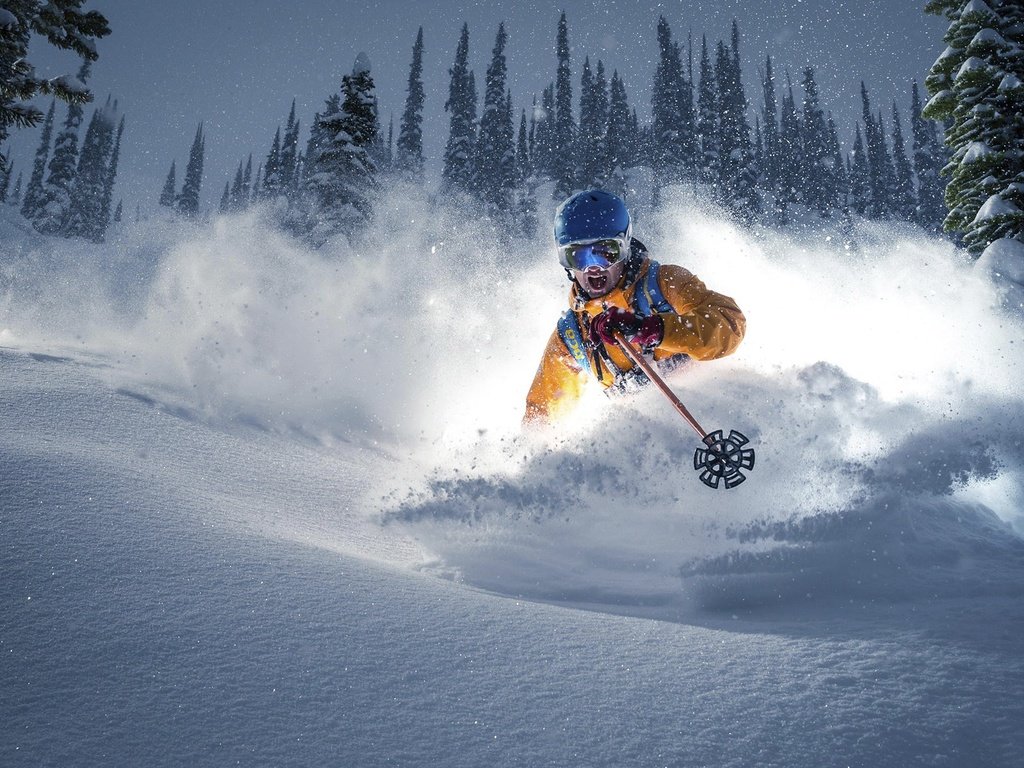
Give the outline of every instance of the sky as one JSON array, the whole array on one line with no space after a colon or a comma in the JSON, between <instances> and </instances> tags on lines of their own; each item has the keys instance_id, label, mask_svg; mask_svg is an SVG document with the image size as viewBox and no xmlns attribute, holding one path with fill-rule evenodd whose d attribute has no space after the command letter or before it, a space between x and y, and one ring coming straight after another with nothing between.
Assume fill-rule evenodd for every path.
<instances>
[{"instance_id":1,"label":"sky","mask_svg":"<svg viewBox=\"0 0 1024 768\"><path fill-rule=\"evenodd\" d=\"M859 82L866 81L875 104L889 118L894 97L906 117L911 80L920 81L943 48L944 20L922 13L923 0L862 0L837 4L828 0L759 0L681 3L646 0L522 0L513 5L455 0L440 0L427 6L405 0L378 0L374 3L303 0L284 5L263 0L180 0L174 3L131 0L90 0L85 7L103 12L113 32L98 43L99 57L90 83L99 100L111 93L127 118L118 189L128 211L154 207L172 160L178 162L179 180L197 124L204 124L207 151L202 204L213 207L240 160L253 153L254 165L267 156L276 128L285 122L293 98L303 127L302 142L314 116L362 50L370 54L384 126L393 114L397 126L404 105L411 52L418 28L424 27L425 145L429 172L438 175L449 123L443 109L454 52L462 23L469 24L471 64L481 85L499 23L504 21L509 35L507 53L510 84L517 114L555 78L555 31L560 11L567 12L575 97L584 58L601 59L609 72L618 69L642 120L649 116L649 90L657 62L655 27L663 14L678 39L693 33L697 54L702 34L712 43L729 37L732 19L739 21L746 92L754 107L761 107L758 69L770 53L781 83L787 70L798 85L803 66L814 65L826 109L833 110L844 143L849 145L860 111ZM49 77L78 68L72 56L38 43L31 48L31 62ZM9 142L18 168L27 171L38 140L38 129L17 131Z\"/></svg>"}]
</instances>

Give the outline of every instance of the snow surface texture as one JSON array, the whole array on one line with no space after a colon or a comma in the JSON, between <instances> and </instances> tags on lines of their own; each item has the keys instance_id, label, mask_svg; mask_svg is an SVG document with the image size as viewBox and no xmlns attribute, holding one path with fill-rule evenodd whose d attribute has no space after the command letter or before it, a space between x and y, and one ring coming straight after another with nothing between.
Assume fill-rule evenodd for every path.
<instances>
[{"instance_id":1,"label":"snow surface texture","mask_svg":"<svg viewBox=\"0 0 1024 768\"><path fill-rule=\"evenodd\" d=\"M1021 763L1024 714L1024 444L1022 322L1004 308L999 277L917 230L861 225L849 250L842 232L744 233L682 195L637 230L658 260L686 265L745 309L750 333L735 357L682 370L670 382L706 427L743 430L759 454L747 483L730 492L705 489L690 466L697 440L656 391L614 403L592 392L571 422L555 433L520 434L523 396L568 289L545 240L498 246L485 224L427 210L404 191L385 202L370 242L309 253L246 214L197 227L153 220L127 228L107 247L36 238L4 210L0 244L0 414L0 574L0 765L548 765L1009 766Z\"/></svg>"}]
</instances>

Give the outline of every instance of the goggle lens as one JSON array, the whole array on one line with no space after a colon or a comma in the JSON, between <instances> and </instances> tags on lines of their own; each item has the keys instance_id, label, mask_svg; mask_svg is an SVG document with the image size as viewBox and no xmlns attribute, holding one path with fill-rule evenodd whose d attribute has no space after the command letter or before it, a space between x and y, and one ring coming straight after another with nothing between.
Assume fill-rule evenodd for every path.
<instances>
[{"instance_id":1,"label":"goggle lens","mask_svg":"<svg viewBox=\"0 0 1024 768\"><path fill-rule=\"evenodd\" d=\"M581 271L592 266L607 268L621 259L623 255L622 245L617 240L608 240L583 245L571 244L563 247L562 250L565 263L572 269Z\"/></svg>"}]
</instances>

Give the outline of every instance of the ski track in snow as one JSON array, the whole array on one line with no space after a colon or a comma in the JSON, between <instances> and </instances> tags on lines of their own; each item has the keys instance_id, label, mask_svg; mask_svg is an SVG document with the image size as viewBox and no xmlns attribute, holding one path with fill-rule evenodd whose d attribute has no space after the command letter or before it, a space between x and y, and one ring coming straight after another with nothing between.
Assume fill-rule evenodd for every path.
<instances>
[{"instance_id":1,"label":"ski track in snow","mask_svg":"<svg viewBox=\"0 0 1024 768\"><path fill-rule=\"evenodd\" d=\"M309 254L245 216L190 230L154 221L124 233L114 247L61 249L4 224L0 342L3 389L0 665L5 686L0 764L258 764L819 765L824 754L851 765L1014 765L1024 746L1022 471L1021 321L999 311L999 286L956 259L949 247L908 232L864 225L852 255L810 236L745 235L684 201L649 223L648 245L740 300L752 332L736 357L682 371L671 383L707 427L742 430L759 454L747 483L729 492L705 489L690 466L696 440L655 391L616 404L591 396L558 434L520 434L522 396L565 293L542 242L479 254L487 229L383 205L382 236L358 253ZM508 305L490 309L466 296L493 296L501 288Z\"/></svg>"}]
</instances>

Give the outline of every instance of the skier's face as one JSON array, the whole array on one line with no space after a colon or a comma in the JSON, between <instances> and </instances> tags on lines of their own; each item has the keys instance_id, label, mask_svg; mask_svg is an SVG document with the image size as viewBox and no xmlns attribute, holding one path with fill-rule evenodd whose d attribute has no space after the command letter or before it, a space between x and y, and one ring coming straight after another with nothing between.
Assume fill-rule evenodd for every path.
<instances>
[{"instance_id":1,"label":"skier's face","mask_svg":"<svg viewBox=\"0 0 1024 768\"><path fill-rule=\"evenodd\" d=\"M626 261L622 259L604 268L597 266L589 266L583 270L573 270L577 282L591 298L598 298L607 294L617 286L623 275Z\"/></svg>"}]
</instances>

